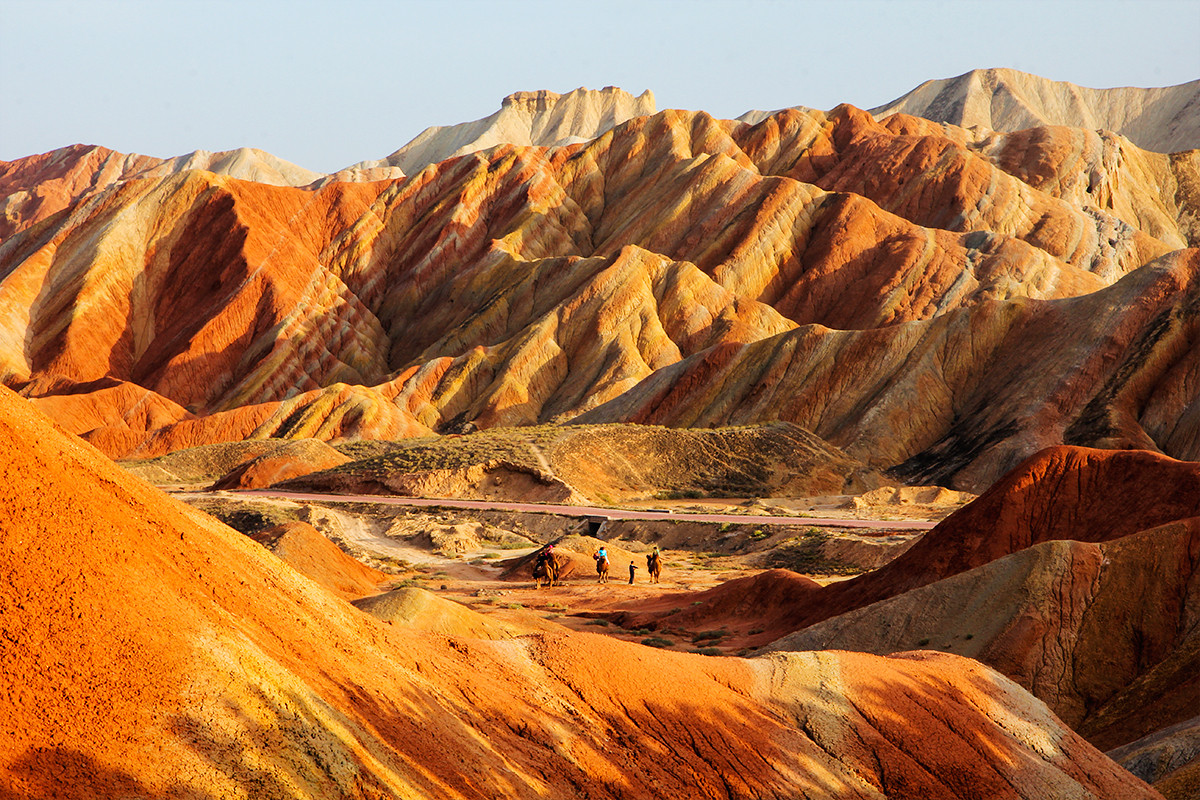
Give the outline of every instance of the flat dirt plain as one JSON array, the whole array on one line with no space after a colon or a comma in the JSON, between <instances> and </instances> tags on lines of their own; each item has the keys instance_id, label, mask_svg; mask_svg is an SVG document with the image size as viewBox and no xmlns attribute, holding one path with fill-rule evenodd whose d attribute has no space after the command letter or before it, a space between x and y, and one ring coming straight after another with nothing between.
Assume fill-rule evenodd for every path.
<instances>
[{"instance_id":1,"label":"flat dirt plain","mask_svg":"<svg viewBox=\"0 0 1200 800\"><path fill-rule=\"evenodd\" d=\"M782 567L822 585L880 567L918 541L924 530L974 497L933 487L882 488L863 494L804 498L645 500L614 509L651 512L651 519L607 519L562 506L557 510L521 511L402 505L407 498L291 499L266 493L199 492L177 485L177 496L257 539L284 526L309 525L360 562L384 574L376 594L415 588L458 604L502 624L506 630L584 630L666 649L721 655L743 654L786 632L767 628L771 609L746 607L710 628L701 620L656 629L627 628L615 623L632 611L685 609L701 603L700 594L737 579ZM563 573L560 586L535 588L531 564L539 547L554 542ZM599 584L591 555L601 546L607 547L611 565L609 582ZM661 549L663 569L659 583L650 582L645 556L657 545ZM299 568L304 550L315 547L311 538L276 553ZM329 586L327 574L310 576Z\"/></svg>"}]
</instances>

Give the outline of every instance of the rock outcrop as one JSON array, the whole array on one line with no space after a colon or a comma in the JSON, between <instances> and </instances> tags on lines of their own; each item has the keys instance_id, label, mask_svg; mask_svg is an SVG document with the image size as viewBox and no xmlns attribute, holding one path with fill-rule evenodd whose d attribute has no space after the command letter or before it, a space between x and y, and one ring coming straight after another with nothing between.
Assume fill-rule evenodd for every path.
<instances>
[{"instance_id":1,"label":"rock outcrop","mask_svg":"<svg viewBox=\"0 0 1200 800\"><path fill-rule=\"evenodd\" d=\"M954 78L927 81L896 100L871 110L878 117L901 113L966 127L976 126L997 131L1013 131L1048 125L1116 131L1144 149L1167 153L1200 148L1200 80L1164 88L1133 88L1091 89L1010 69L977 69Z\"/></svg>"},{"instance_id":2,"label":"rock outcrop","mask_svg":"<svg viewBox=\"0 0 1200 800\"><path fill-rule=\"evenodd\" d=\"M654 95L648 90L636 97L614 86L592 91L582 87L564 95L546 90L517 92L503 99L500 110L489 116L472 122L428 128L404 146L382 160L363 162L349 169L377 169L391 167L413 176L430 165L455 157L506 144L541 147L561 146L595 139L614 127L635 117L653 115L656 111Z\"/></svg>"},{"instance_id":3,"label":"rock outcrop","mask_svg":"<svg viewBox=\"0 0 1200 800\"><path fill-rule=\"evenodd\" d=\"M935 647L980 659L1022 684L1101 748L1110 749L1191 717L1200 698L1200 640L1194 624L1200 612L1200 465L1141 451L1103 451L1059 446L1035 456L923 536L915 545L876 571L825 587L804 584L783 603L764 603L760 640L773 640L771 650L846 649L882 653ZM656 627L673 624L672 608L684 607L693 624L726 624L729 606L767 591L775 596L779 577L765 573L697 595L676 597L652 607L634 609L617 618L630 625Z\"/></svg>"},{"instance_id":4,"label":"rock outcrop","mask_svg":"<svg viewBox=\"0 0 1200 800\"><path fill-rule=\"evenodd\" d=\"M1168 727L1137 741L1110 751L1109 755L1136 775L1154 786L1169 800L1187 800L1200 792L1200 716Z\"/></svg>"},{"instance_id":5,"label":"rock outcrop","mask_svg":"<svg viewBox=\"0 0 1200 800\"><path fill-rule=\"evenodd\" d=\"M842 649L883 654L933 648L974 658L1002 672L1046 702L1057 715L1103 750L1124 744L1188 718L1200 704L1200 682L1179 677L1200 671L1200 641L1188 623L1196 617L1200 575L1194 558L1200 550L1200 519L1196 518L1098 544L1061 540L1039 544L979 567L822 622L771 643L769 650ZM1142 775L1150 781L1163 775Z\"/></svg>"}]
</instances>

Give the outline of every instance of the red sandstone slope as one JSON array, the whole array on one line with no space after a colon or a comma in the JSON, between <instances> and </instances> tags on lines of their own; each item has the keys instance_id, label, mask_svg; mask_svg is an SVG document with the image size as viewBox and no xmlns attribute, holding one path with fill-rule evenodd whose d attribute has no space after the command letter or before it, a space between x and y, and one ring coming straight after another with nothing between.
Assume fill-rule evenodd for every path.
<instances>
[{"instance_id":1,"label":"red sandstone slope","mask_svg":"<svg viewBox=\"0 0 1200 800\"><path fill-rule=\"evenodd\" d=\"M272 185L304 186L325 177L282 160L262 151L249 148L215 153L200 151L170 159L163 159L135 154L123 154L101 147L77 144L42 154L0 163L0 199L4 212L0 222L0 241L73 205L77 200L133 178L142 177L161 177L187 170L199 169Z\"/></svg>"},{"instance_id":2,"label":"red sandstone slope","mask_svg":"<svg viewBox=\"0 0 1200 800\"><path fill-rule=\"evenodd\" d=\"M977 567L1039 543L1060 540L1104 542L1200 515L1200 463L1183 462L1145 451L1107 451L1063 446L1052 448L1035 455L995 484L979 498L943 520L912 547L880 569L848 581L831 584L814 597L797 627L802 627Z\"/></svg>"},{"instance_id":3,"label":"red sandstone slope","mask_svg":"<svg viewBox=\"0 0 1200 800\"><path fill-rule=\"evenodd\" d=\"M1090 792L1097 796L1151 797L1155 794L1077 737L1013 684L968 661L934 654L887 659L855 654L801 654L751 662L671 654L587 635L541 636L500 643L448 639L383 625L323 591L230 530L124 474L94 450L61 434L22 400L0 389L0 461L13 489L0 498L0 636L5 655L0 676L0 774L14 796L93 797L97 796L436 797L630 797L653 793L661 797L1040 797Z\"/></svg>"},{"instance_id":4,"label":"red sandstone slope","mask_svg":"<svg viewBox=\"0 0 1200 800\"><path fill-rule=\"evenodd\" d=\"M1191 717L1200 704L1200 635L1190 623L1200 612L1200 517L1097 544L1069 541L1045 542L956 575L829 619L772 643L770 650L842 649L884 654L928 647L976 658L1010 677L1044 701L1063 719L1104 750L1129 742Z\"/></svg>"},{"instance_id":5,"label":"red sandstone slope","mask_svg":"<svg viewBox=\"0 0 1200 800\"><path fill-rule=\"evenodd\" d=\"M663 369L613 401L579 417L578 422L628 421L689 427L737 424L779 419L797 423L872 466L894 466L900 478L981 491L1039 449L1062 443L1102 447L1158 449L1179 458L1200 460L1200 429L1194 409L1200 390L1200 331L1193 308L1200 299L1200 250L1183 250L1158 260L1105 289L1085 296L1054 301L1017 300L956 310L930 320L866 331L832 331L811 325L755 343L721 345Z\"/></svg>"},{"instance_id":6,"label":"red sandstone slope","mask_svg":"<svg viewBox=\"0 0 1200 800\"><path fill-rule=\"evenodd\" d=\"M1062 154L1051 170L1026 169L1046 192L1019 179L1019 150L968 141L963 133L913 121L883 124L846 105L828 113L784 111L753 126L675 110L632 119L588 142L557 148L504 146L436 164L408 180L304 189L265 186L197 171L131 181L81 197L61 215L8 240L0 251L0 375L30 397L70 396L73 419L105 422L82 431L112 455L161 453L186 445L254 436L382 437L569 418L623 394L657 371L709 349L747 346L810 323L840 328L894 327L1012 298L1086 295L1181 243L1192 200L1180 189L1187 164L1151 154L1109 163L1045 146L1037 154ZM131 413L130 398L94 394L88 387L101 380L130 382L191 416L174 421ZM1100 163L1106 195L1089 204L1062 187L1079 185ZM897 454L902 461L947 429L938 419Z\"/></svg>"},{"instance_id":7,"label":"red sandstone slope","mask_svg":"<svg viewBox=\"0 0 1200 800\"><path fill-rule=\"evenodd\" d=\"M1040 542L1055 540L1105 542L1175 521L1200 516L1200 464L1176 460L1141 450L1108 451L1056 446L1029 459L971 503L941 522L907 553L886 568L895 582L916 585L972 568Z\"/></svg>"},{"instance_id":8,"label":"red sandstone slope","mask_svg":"<svg viewBox=\"0 0 1200 800\"><path fill-rule=\"evenodd\" d=\"M147 156L120 154L102 147L74 145L43 154L0 163L0 197L4 197L4 215L0 222L0 241L4 241L18 231L50 217L66 208L85 195L105 188L157 163L158 159Z\"/></svg>"},{"instance_id":9,"label":"red sandstone slope","mask_svg":"<svg viewBox=\"0 0 1200 800\"><path fill-rule=\"evenodd\" d=\"M930 646L981 659L1027 688L1102 748L1111 748L1193 715L1200 698L1200 639L1194 625L1200 610L1200 463L1181 462L1143 451L1103 451L1059 446L1038 454L925 535L920 541L886 566L857 578L777 598L778 578L769 573L730 583L701 594L677 596L615 616L626 627L678 627L693 630L731 625L764 629L758 641L778 638L785 629L799 631L772 644L772 649L830 648L887 653ZM728 609L732 605L754 610L734 623ZM754 600L765 593L774 601Z\"/></svg>"},{"instance_id":10,"label":"red sandstone slope","mask_svg":"<svg viewBox=\"0 0 1200 800\"><path fill-rule=\"evenodd\" d=\"M365 565L346 553L309 524L297 521L283 524L250 536L292 567L336 595L351 600L365 597L379 593L381 584L388 578L386 574Z\"/></svg>"},{"instance_id":11,"label":"red sandstone slope","mask_svg":"<svg viewBox=\"0 0 1200 800\"><path fill-rule=\"evenodd\" d=\"M350 459L323 442L310 439L288 441L268 451L240 463L216 480L212 485L213 490L261 488L347 463Z\"/></svg>"}]
</instances>

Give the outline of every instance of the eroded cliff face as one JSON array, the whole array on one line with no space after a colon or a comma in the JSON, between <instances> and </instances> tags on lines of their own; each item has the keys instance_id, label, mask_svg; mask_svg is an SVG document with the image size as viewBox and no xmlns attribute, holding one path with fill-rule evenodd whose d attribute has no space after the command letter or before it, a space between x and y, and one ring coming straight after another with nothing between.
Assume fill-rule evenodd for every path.
<instances>
[{"instance_id":1,"label":"eroded cliff face","mask_svg":"<svg viewBox=\"0 0 1200 800\"><path fill-rule=\"evenodd\" d=\"M637 96L612 86L593 91L583 87L564 94L543 90L514 92L502 101L500 110L486 117L472 122L427 128L410 142L384 159L364 162L352 168L396 169L412 176L430 165L451 158L505 144L542 147L560 146L594 139L614 127L636 117L653 115L656 111L654 95L648 90Z\"/></svg>"},{"instance_id":2,"label":"eroded cliff face","mask_svg":"<svg viewBox=\"0 0 1200 800\"><path fill-rule=\"evenodd\" d=\"M843 105L829 112L787 110L751 125L678 110L634 117L587 141L551 148L505 144L434 164L405 180L275 187L195 170L110 182L0 244L0 372L9 386L69 415L73 428L113 455L152 455L190 444L251 436L386 437L577 418L703 424L783 419L805 425L872 465L977 490L1038 447L1058 441L1149 445L1186 458L1198 439L1188 409L1196 391L1187 363L1194 250L1179 250L1194 235L1193 162L1137 150L1122 139L1063 129L990 136L896 114L883 122ZM559 106L563 100L534 96L509 105Z\"/></svg>"},{"instance_id":3,"label":"eroded cliff face","mask_svg":"<svg viewBox=\"0 0 1200 800\"><path fill-rule=\"evenodd\" d=\"M1029 455L1056 443L1159 450L1183 459L1200 460L1194 410L1200 389L1195 372L1200 251L1187 250L1168 255L1101 291L1075 298L1053 301L1018 300L987 303L904 325L860 331L837 331L812 325L751 344L716 347L660 371L621 397L580 418L589 422L623 419L654 424L704 426L770 418L796 422L874 466L892 466L896 475L919 482L941 482L980 492Z\"/></svg>"}]
</instances>

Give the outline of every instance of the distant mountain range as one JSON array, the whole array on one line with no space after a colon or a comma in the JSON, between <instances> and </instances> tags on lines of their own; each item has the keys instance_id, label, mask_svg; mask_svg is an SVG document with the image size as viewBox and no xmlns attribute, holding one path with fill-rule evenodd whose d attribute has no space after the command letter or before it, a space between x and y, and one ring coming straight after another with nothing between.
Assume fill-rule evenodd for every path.
<instances>
[{"instance_id":1,"label":"distant mountain range","mask_svg":"<svg viewBox=\"0 0 1200 800\"><path fill-rule=\"evenodd\" d=\"M902 113L964 127L976 127L997 131L1014 131L1043 126L1061 126L1111 131L1121 134L1142 149L1166 153L1200 148L1200 79L1180 85L1162 88L1131 88L1090 89L1009 69L975 70L951 79L928 81L894 101L871 110L877 118Z\"/></svg>"}]
</instances>

